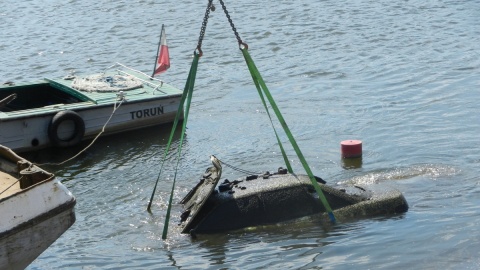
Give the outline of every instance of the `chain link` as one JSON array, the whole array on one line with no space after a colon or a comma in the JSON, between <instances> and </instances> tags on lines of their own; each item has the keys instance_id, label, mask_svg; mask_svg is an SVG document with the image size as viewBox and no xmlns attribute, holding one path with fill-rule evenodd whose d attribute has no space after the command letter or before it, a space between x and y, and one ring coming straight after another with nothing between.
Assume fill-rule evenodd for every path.
<instances>
[{"instance_id":1,"label":"chain link","mask_svg":"<svg viewBox=\"0 0 480 270\"><path fill-rule=\"evenodd\" d=\"M245 45L243 46L249 47L244 43L243 43L234 25L223 1L224 0L219 0L225 13L228 20L232 29L233 30L237 40L240 46Z\"/></svg>"},{"instance_id":2,"label":"chain link","mask_svg":"<svg viewBox=\"0 0 480 270\"><path fill-rule=\"evenodd\" d=\"M205 13L204 19L202 25L198 41L197 47L195 53L198 49L198 53L200 57L203 55L201 48L206 29L209 17L210 11L214 11L215 9L216 8L212 5L213 0L209 0L208 3ZM224 3L223 0L219 0L230 25L235 35L237 40L240 47L240 49L248 49L248 45L242 41L239 34L238 33L228 12Z\"/></svg>"},{"instance_id":3,"label":"chain link","mask_svg":"<svg viewBox=\"0 0 480 270\"><path fill-rule=\"evenodd\" d=\"M209 0L205 13L205 14L201 29L197 46L197 48L196 48L199 52L200 56L202 55L202 51L201 49L202 43L206 29L206 28L208 21L210 10L214 10L214 8L212 4L213 0Z\"/></svg>"}]
</instances>

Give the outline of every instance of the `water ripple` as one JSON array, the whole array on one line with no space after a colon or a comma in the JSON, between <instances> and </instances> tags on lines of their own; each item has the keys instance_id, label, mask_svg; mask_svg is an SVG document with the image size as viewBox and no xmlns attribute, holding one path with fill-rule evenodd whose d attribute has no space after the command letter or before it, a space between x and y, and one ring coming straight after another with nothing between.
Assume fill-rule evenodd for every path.
<instances>
[{"instance_id":1,"label":"water ripple","mask_svg":"<svg viewBox=\"0 0 480 270\"><path fill-rule=\"evenodd\" d=\"M176 224L182 206L174 204L168 242L160 239L174 175L178 134L160 178L151 216L145 210L158 174L170 127L154 128L99 140L91 149L65 167L48 166L77 196L77 223L31 265L30 269L85 268L239 269L274 268L291 269L416 268L439 269L458 267L475 269L479 267L477 234L480 157L476 148L480 131L479 113L480 25L478 1L351 1L347 5L340 1L297 1L246 1L228 4L229 12L242 39L249 44L249 51L296 138L314 173L331 182L388 184L403 191L411 209L404 215L341 224L329 230L319 227L314 218L201 238L195 241L180 233ZM151 70L161 23L166 25L172 67L161 79L183 88L197 43L206 2L188 0L177 2L142 0L132 2L118 1L68 0L61 4L54 1L5 1L0 12L0 51L1 81L19 82L62 76L74 71L78 74L99 72L117 61L147 72ZM244 169L259 171L274 170L283 165L276 140L235 38L221 9L211 13L202 47L204 54L200 61L189 123L173 200L177 203L195 183L209 164L210 154ZM343 169L338 142L354 138L363 140L363 159L361 168ZM68 151L41 151L29 155L37 162L62 161L79 149ZM302 173L302 167L292 148L287 146L287 152L296 172ZM238 172L225 170L224 177L235 178ZM287 144L288 139L281 134L281 140Z\"/></svg>"}]
</instances>

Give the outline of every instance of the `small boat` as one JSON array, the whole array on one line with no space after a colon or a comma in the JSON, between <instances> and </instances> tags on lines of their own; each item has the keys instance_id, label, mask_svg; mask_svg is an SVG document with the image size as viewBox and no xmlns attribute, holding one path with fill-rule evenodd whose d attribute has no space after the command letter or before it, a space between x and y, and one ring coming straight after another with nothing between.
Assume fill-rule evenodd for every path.
<instances>
[{"instance_id":1,"label":"small boat","mask_svg":"<svg viewBox=\"0 0 480 270\"><path fill-rule=\"evenodd\" d=\"M181 99L182 91L172 86L137 72L124 68L113 71L84 77L70 77L59 79L47 79L34 83L11 85L0 86L0 143L17 152L31 151L51 146L62 147L73 146L86 139L94 138L112 116L105 130L105 135L112 134L172 122L174 119Z\"/></svg>"},{"instance_id":2,"label":"small boat","mask_svg":"<svg viewBox=\"0 0 480 270\"><path fill-rule=\"evenodd\" d=\"M76 200L69 190L52 174L40 168L19 156L9 148L0 145L0 215L1 219L0 226L0 269L24 269L75 223L74 207Z\"/></svg>"},{"instance_id":3,"label":"small boat","mask_svg":"<svg viewBox=\"0 0 480 270\"><path fill-rule=\"evenodd\" d=\"M0 144L8 147L17 152L30 151L52 146L61 147L66 147L75 145L86 139L95 138L101 131L105 135L143 128L170 122L174 120L181 99L182 91L153 77L158 74L167 70L170 65L163 26L153 75L150 76L120 64L116 64L102 73L85 76L69 76L57 79L46 78L40 81L32 83L16 84L9 82L0 86Z\"/></svg>"},{"instance_id":4,"label":"small boat","mask_svg":"<svg viewBox=\"0 0 480 270\"><path fill-rule=\"evenodd\" d=\"M288 173L286 169L281 168L276 172L245 176L232 181L226 179L216 188L221 176L222 169L221 164L216 158L211 156L213 166L208 168L198 183L180 202L184 207L180 222L182 233L188 233L192 235L212 233L234 230L255 226L272 224L291 220L302 217L320 214L322 222L329 222L328 216L308 176ZM408 210L408 205L402 193L394 189L379 185L362 186L358 185L327 185L325 181L316 176L317 181L332 209L336 220L341 222L359 218L403 213Z\"/></svg>"}]
</instances>

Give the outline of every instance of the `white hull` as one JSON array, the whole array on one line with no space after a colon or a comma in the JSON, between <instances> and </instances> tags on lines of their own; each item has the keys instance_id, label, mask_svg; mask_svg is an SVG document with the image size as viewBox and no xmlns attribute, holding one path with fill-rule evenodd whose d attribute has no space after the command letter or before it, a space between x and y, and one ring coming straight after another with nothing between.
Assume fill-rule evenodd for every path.
<instances>
[{"instance_id":1,"label":"white hull","mask_svg":"<svg viewBox=\"0 0 480 270\"><path fill-rule=\"evenodd\" d=\"M15 229L11 233L0 238L0 269L24 269L32 262L53 243L75 222L75 216L73 207L67 207L61 211L56 213L52 216L44 220L32 220Z\"/></svg>"},{"instance_id":2,"label":"white hull","mask_svg":"<svg viewBox=\"0 0 480 270\"><path fill-rule=\"evenodd\" d=\"M37 109L31 113L24 111L15 118L6 120L1 123L0 136L0 144L8 147L17 152L21 152L35 150L51 146L51 144L48 134L48 128L55 114L63 110L52 111L50 107L49 109L42 113ZM166 99L130 102L128 100L122 103L113 115L106 127L104 135L124 132L125 131L138 129L170 122L174 120L179 104L179 97ZM82 139L90 139L96 136L102 129L114 110L114 106L84 106L87 104L77 104L76 108L69 108L69 110L75 111L83 120L85 127L85 134ZM66 128L62 130L68 138L74 131L73 125L71 128Z\"/></svg>"},{"instance_id":3,"label":"white hull","mask_svg":"<svg viewBox=\"0 0 480 270\"><path fill-rule=\"evenodd\" d=\"M75 222L74 208L76 201L71 193L54 175L43 170L21 158L7 148L0 145L0 215L1 219L0 226L0 269L23 269L27 266L44 251Z\"/></svg>"}]
</instances>

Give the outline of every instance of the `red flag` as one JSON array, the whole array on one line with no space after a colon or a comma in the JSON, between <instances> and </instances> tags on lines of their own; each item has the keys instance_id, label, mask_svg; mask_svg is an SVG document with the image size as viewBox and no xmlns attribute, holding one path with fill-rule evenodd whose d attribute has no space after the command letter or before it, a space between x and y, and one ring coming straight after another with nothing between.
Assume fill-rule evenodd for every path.
<instances>
[{"instance_id":1,"label":"red flag","mask_svg":"<svg viewBox=\"0 0 480 270\"><path fill-rule=\"evenodd\" d=\"M161 33L159 46L157 52L157 57L152 77L166 71L170 66L169 52L168 49L165 32L164 25L162 25L162 29Z\"/></svg>"}]
</instances>

